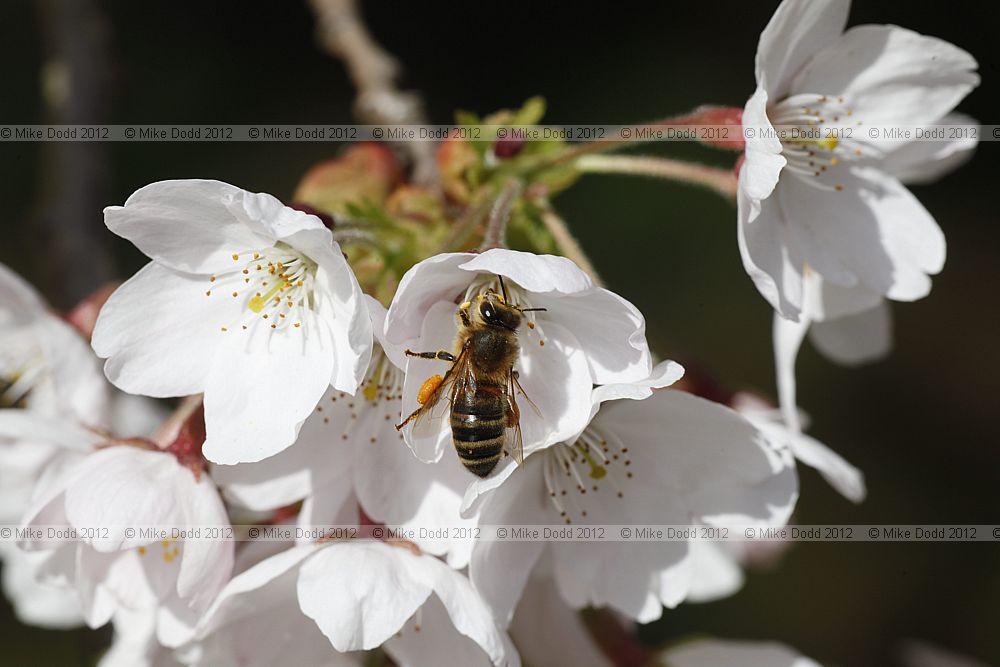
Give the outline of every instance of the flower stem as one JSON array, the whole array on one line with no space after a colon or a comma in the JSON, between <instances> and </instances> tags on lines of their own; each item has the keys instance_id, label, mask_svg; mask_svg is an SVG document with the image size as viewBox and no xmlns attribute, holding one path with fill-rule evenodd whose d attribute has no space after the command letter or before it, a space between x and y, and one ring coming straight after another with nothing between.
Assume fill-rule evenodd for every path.
<instances>
[{"instance_id":1,"label":"flower stem","mask_svg":"<svg viewBox=\"0 0 1000 667\"><path fill-rule=\"evenodd\" d=\"M505 247L505 237L513 206L521 192L523 187L522 181L516 179L512 179L506 182L494 202L490 212L480 251L484 251L494 248Z\"/></svg>"},{"instance_id":2,"label":"flower stem","mask_svg":"<svg viewBox=\"0 0 1000 667\"><path fill-rule=\"evenodd\" d=\"M595 285L603 288L603 282L589 258L570 231L566 222L555 212L550 209L542 213L542 220L564 256L571 260L590 276Z\"/></svg>"},{"instance_id":3,"label":"flower stem","mask_svg":"<svg viewBox=\"0 0 1000 667\"><path fill-rule=\"evenodd\" d=\"M586 155L613 150L619 148L658 140L654 133L644 131L659 129L668 126L691 126L702 125L739 127L741 110L712 106L702 106L690 113L650 122L634 127L624 128L615 135L609 138L575 145L563 152L549 156L529 168L529 173L537 172L575 160ZM708 144L737 150L741 148L739 140L714 140L701 140Z\"/></svg>"},{"instance_id":4,"label":"flower stem","mask_svg":"<svg viewBox=\"0 0 1000 667\"><path fill-rule=\"evenodd\" d=\"M586 156L578 159L576 164L581 171L595 173L614 173L654 177L705 186L729 199L735 198L738 180L732 171L698 164L664 158L636 156Z\"/></svg>"}]
</instances>

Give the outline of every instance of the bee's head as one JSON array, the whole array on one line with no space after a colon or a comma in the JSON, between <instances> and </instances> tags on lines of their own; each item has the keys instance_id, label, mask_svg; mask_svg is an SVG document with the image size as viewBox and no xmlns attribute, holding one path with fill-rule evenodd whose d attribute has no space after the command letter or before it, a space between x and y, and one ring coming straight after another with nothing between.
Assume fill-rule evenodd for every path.
<instances>
[{"instance_id":1,"label":"bee's head","mask_svg":"<svg viewBox=\"0 0 1000 667\"><path fill-rule=\"evenodd\" d=\"M514 331L521 325L522 317L520 309L507 303L503 296L489 290L483 294L479 296L476 311L476 317L484 324L488 326L498 326Z\"/></svg>"}]
</instances>

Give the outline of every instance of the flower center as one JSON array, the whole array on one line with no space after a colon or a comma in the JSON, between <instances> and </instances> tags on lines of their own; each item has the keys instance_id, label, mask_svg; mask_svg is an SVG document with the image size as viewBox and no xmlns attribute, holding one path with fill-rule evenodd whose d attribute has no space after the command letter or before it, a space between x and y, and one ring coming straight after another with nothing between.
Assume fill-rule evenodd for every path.
<instances>
[{"instance_id":1,"label":"flower center","mask_svg":"<svg viewBox=\"0 0 1000 667\"><path fill-rule=\"evenodd\" d=\"M592 424L583 433L574 444L561 443L544 451L543 476L550 500L564 522L570 525L574 516L581 518L588 518L587 503L601 502L602 494L605 501L612 493L615 499L624 498L624 490L633 476L628 451L613 434L603 432Z\"/></svg>"},{"instance_id":2,"label":"flower center","mask_svg":"<svg viewBox=\"0 0 1000 667\"><path fill-rule=\"evenodd\" d=\"M179 558L181 554L181 547L174 538L168 538L159 541L160 553L160 557L165 563L170 564ZM146 556L150 549L144 546L141 546L136 548L139 556ZM154 549L156 547L149 547Z\"/></svg>"},{"instance_id":3,"label":"flower center","mask_svg":"<svg viewBox=\"0 0 1000 667\"><path fill-rule=\"evenodd\" d=\"M379 346L375 347L369 368L357 395L352 396L343 392L331 392L329 404L317 406L316 412L323 415L322 420L324 424L341 430L341 440L346 441L356 437L373 444L386 437L385 433L396 433L394 426L400 414L403 391L404 374L389 361ZM398 439L403 441L403 435L398 432Z\"/></svg>"},{"instance_id":4,"label":"flower center","mask_svg":"<svg viewBox=\"0 0 1000 667\"><path fill-rule=\"evenodd\" d=\"M771 123L779 130L783 156L788 160L785 169L795 174L814 187L826 190L841 191L844 187L837 180L833 167L846 161L855 160L869 152L861 141L856 127L863 123L855 117L853 111L843 97L811 94L797 94L785 99L769 109Z\"/></svg>"},{"instance_id":5,"label":"flower center","mask_svg":"<svg viewBox=\"0 0 1000 667\"><path fill-rule=\"evenodd\" d=\"M217 295L244 300L243 318L232 327L224 326L220 329L225 333L233 329L247 330L262 322L274 330L290 330L301 329L314 315L315 307L314 287L317 264L287 245L279 242L275 246L248 253L231 255L234 263L233 269L210 277L210 287L206 292L207 297Z\"/></svg>"}]
</instances>

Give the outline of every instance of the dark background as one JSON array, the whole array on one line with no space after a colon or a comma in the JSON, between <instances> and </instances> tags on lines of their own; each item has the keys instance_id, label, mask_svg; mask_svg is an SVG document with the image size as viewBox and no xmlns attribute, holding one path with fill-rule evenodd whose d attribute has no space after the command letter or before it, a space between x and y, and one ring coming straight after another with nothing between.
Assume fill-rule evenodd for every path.
<instances>
[{"instance_id":1,"label":"dark background","mask_svg":"<svg viewBox=\"0 0 1000 667\"><path fill-rule=\"evenodd\" d=\"M997 145L986 142L968 166L937 184L913 189L946 231L949 258L929 297L915 304L895 304L896 344L890 359L855 371L835 366L807 348L800 358L800 403L814 416L812 433L858 465L867 475L869 498L858 507L842 499L813 472L803 468L799 523L1000 523L1000 444L996 425L1000 368L997 298ZM424 92L432 122L448 123L456 107L487 113L541 93L548 99L550 123L613 123L648 120L712 103L741 106L753 88L753 56L758 36L777 3L616 3L598 5L517 2L424 6L419 3L368 3L365 13L375 37L405 64L404 86ZM988 661L999 661L1000 544L861 544L803 543L791 549L777 569L752 574L741 594L718 603L682 605L642 632L651 641L693 633L780 640L827 664L870 666L893 664L899 639L917 636ZM312 17L303 2L115 2L101 4L110 28L110 61L98 64L92 112L113 123L349 123L353 91L341 65L316 48ZM733 386L773 392L769 309L742 270L735 240L735 208L707 192L660 181L590 176L555 201L610 286L637 304L647 317L650 341L663 356L703 365ZM34 281L59 306L96 285L113 255L117 275L128 276L144 261L131 246L108 233L71 254L61 251L52 216L78 215L82 225L102 226L101 206L120 203L143 184L166 178L211 177L287 198L306 168L341 148L330 144L115 143L83 156L105 166L95 171L51 155L44 143L0 145L0 259ZM978 58L983 82L959 107L985 123L998 123L998 22L988 3L971 1L897 3L872 0L854 6L850 23L894 23L954 42ZM65 3L5 0L0 9L0 124L45 122L39 75L47 48L67 48L50 9ZM0 608L0 663L88 664L96 648L87 631L46 632L17 625L6 606ZM668 154L726 163L732 155L671 143Z\"/></svg>"}]
</instances>

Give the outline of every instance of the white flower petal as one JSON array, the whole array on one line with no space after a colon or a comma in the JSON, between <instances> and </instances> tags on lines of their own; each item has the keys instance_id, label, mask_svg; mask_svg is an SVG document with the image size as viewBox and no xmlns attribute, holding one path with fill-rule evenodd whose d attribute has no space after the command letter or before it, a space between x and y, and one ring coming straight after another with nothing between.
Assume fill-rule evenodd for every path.
<instances>
[{"instance_id":1,"label":"white flower petal","mask_svg":"<svg viewBox=\"0 0 1000 667\"><path fill-rule=\"evenodd\" d=\"M833 284L822 279L815 271L810 270L805 273L804 309L807 317L813 321L822 321L835 319L869 310L882 302L882 296L860 285L849 287Z\"/></svg>"},{"instance_id":2,"label":"white flower petal","mask_svg":"<svg viewBox=\"0 0 1000 667\"><path fill-rule=\"evenodd\" d=\"M169 397L195 394L204 391L206 370L211 368L217 349L224 342L222 328L238 320L242 304L235 299L205 297L206 283L202 278L175 272L151 262L115 291L100 311L91 342L98 356L106 358L105 372L109 380L123 391L155 397Z\"/></svg>"},{"instance_id":3,"label":"white flower petal","mask_svg":"<svg viewBox=\"0 0 1000 667\"><path fill-rule=\"evenodd\" d=\"M164 265L180 271L200 273L211 273L231 262L231 256L273 245L274 237L263 223L262 215L271 213L285 207L270 195L250 193L223 182L207 180L173 180L153 183L134 192L122 207L114 206L105 209L105 222L111 231L129 240L148 256ZM309 216L317 225L323 225L313 216Z\"/></svg>"},{"instance_id":4,"label":"white flower petal","mask_svg":"<svg viewBox=\"0 0 1000 667\"><path fill-rule=\"evenodd\" d=\"M110 415L109 386L101 372L99 360L78 332L60 319L50 316L40 320L37 328L38 343L41 347L50 371L59 406L64 416L76 418L80 423L100 428L108 428Z\"/></svg>"},{"instance_id":5,"label":"white flower petal","mask_svg":"<svg viewBox=\"0 0 1000 667\"><path fill-rule=\"evenodd\" d=\"M429 463L437 462L451 445L450 429L447 418L447 404L439 404L435 412L407 425L403 430L404 438L416 457ZM455 313L456 307L452 302L441 301L432 305L427 311L421 326L419 337L410 342L416 352L444 350L453 351L456 332ZM445 376L450 366L449 362L423 359L416 357L406 357L405 376L403 391L401 420L418 408L417 396L422 384L429 378L435 375Z\"/></svg>"},{"instance_id":6,"label":"white flower petal","mask_svg":"<svg viewBox=\"0 0 1000 667\"><path fill-rule=\"evenodd\" d=\"M519 381L527 398L519 394L514 397L519 406L525 458L532 452L569 439L582 431L590 420L590 399L594 382L589 367L587 355L570 329L554 322L544 324L545 346L533 345L530 336L522 341L521 357L514 367L519 373ZM648 370L637 379L650 375ZM528 399L537 407L535 411Z\"/></svg>"},{"instance_id":7,"label":"white flower petal","mask_svg":"<svg viewBox=\"0 0 1000 667\"><path fill-rule=\"evenodd\" d=\"M357 667L360 663L355 657L335 652L312 620L303 615L299 607L296 591L299 563L321 547L317 544L287 550L261 562L231 580L200 624L197 641L185 651L191 656L190 664L209 665L233 663L250 667L269 667L276 664L287 664L291 655L301 664L329 667Z\"/></svg>"},{"instance_id":8,"label":"white flower petal","mask_svg":"<svg viewBox=\"0 0 1000 667\"><path fill-rule=\"evenodd\" d=\"M437 559L424 556L417 558L405 551L398 549L404 553L403 559L414 576L421 578L432 586L433 591L446 610L456 631L476 642L496 666L519 667L520 661L503 632L497 627L493 612L467 578Z\"/></svg>"},{"instance_id":9,"label":"white flower petal","mask_svg":"<svg viewBox=\"0 0 1000 667\"><path fill-rule=\"evenodd\" d=\"M320 288L315 290L314 294L318 302L317 319L329 326L334 348L333 356L335 361L330 383L333 387L350 394L354 394L368 367L371 357L373 342L372 318L368 311L368 303L353 272L347 262L339 245L332 240L329 230L322 229L304 229L287 238L287 242L303 252L318 264L316 281Z\"/></svg>"},{"instance_id":10,"label":"white flower petal","mask_svg":"<svg viewBox=\"0 0 1000 667\"><path fill-rule=\"evenodd\" d=\"M755 64L758 82L765 78L773 97L783 97L792 79L811 59L816 52L833 43L839 38L846 24L850 5L850 0L783 0L759 38Z\"/></svg>"},{"instance_id":11,"label":"white flower petal","mask_svg":"<svg viewBox=\"0 0 1000 667\"><path fill-rule=\"evenodd\" d=\"M23 551L12 542L1 542L0 547L0 558L3 562L2 575L3 592L10 601L19 621L26 624L51 629L69 629L83 625L78 597L75 590L35 580L36 574L42 563L53 555L47 552L35 553Z\"/></svg>"},{"instance_id":12,"label":"white flower petal","mask_svg":"<svg viewBox=\"0 0 1000 667\"><path fill-rule=\"evenodd\" d=\"M475 587L489 604L498 620L504 624L509 624L536 561L541 555L546 545L545 541L535 540L522 541L484 540L475 544L469 568L469 575ZM524 467L508 478L502 489L493 490L481 511L480 522L485 525L544 525L549 523L551 510L542 491L540 457L526 460ZM504 468L511 472L515 466L512 462Z\"/></svg>"},{"instance_id":13,"label":"white flower petal","mask_svg":"<svg viewBox=\"0 0 1000 667\"><path fill-rule=\"evenodd\" d=\"M777 183L781 171L787 161L781 154L782 148L767 115L768 94L763 85L759 85L752 97L746 103L742 117L742 125L745 130L745 159L739 171L739 192L745 194L748 206L746 216L747 222L753 222L759 213L759 202L771 195Z\"/></svg>"},{"instance_id":14,"label":"white flower petal","mask_svg":"<svg viewBox=\"0 0 1000 667\"><path fill-rule=\"evenodd\" d=\"M425 463L416 458L392 426L377 413L375 421L381 428L370 438L359 438L355 443L356 466L354 483L359 503L373 520L391 525L407 525L424 530L414 542L425 552L435 555L448 555L448 563L457 569L467 565L472 546L472 540L459 540L452 537L454 527L463 526L471 529L477 523L475 518L463 519L459 513L463 495L470 481L477 478L463 467L456 456L449 453L436 464ZM436 529L444 527L441 538L436 536Z\"/></svg>"},{"instance_id":15,"label":"white flower petal","mask_svg":"<svg viewBox=\"0 0 1000 667\"><path fill-rule=\"evenodd\" d=\"M797 479L791 459L774 450L757 429L737 413L719 404L679 391L667 389L655 393L646 401L619 401L605 408L598 414L602 427L629 444L629 453L636 471L652 468L665 481L665 488L685 499L694 516L714 525L721 523L774 525L786 522L797 498Z\"/></svg>"},{"instance_id":16,"label":"white flower petal","mask_svg":"<svg viewBox=\"0 0 1000 667\"><path fill-rule=\"evenodd\" d=\"M787 426L784 417L770 406L751 394L739 393L734 396L733 403L737 410L766 435L769 441L777 446L787 448L797 459L814 468L841 494L854 502L861 502L866 494L863 474L836 453L818 441ZM808 417L795 410L796 422L806 422Z\"/></svg>"},{"instance_id":17,"label":"white flower petal","mask_svg":"<svg viewBox=\"0 0 1000 667\"><path fill-rule=\"evenodd\" d=\"M231 575L234 559L234 544L232 538L223 537L219 539L196 539L184 540L180 568L177 581L177 593L187 604L189 608L197 613L203 612L215 598ZM230 522L226 510L213 483L207 475L202 475L201 479L191 484L187 492L184 505L185 525L193 527L227 526ZM202 538L206 537L206 530L202 527ZM183 487L178 492L185 493Z\"/></svg>"},{"instance_id":18,"label":"white flower petal","mask_svg":"<svg viewBox=\"0 0 1000 667\"><path fill-rule=\"evenodd\" d=\"M840 39L818 52L792 83L792 90L799 92L843 96L853 111L853 115L867 126L904 125L922 125L936 121L952 110L979 82L976 60L965 51L941 39L925 36L897 26L885 25L861 25L849 29Z\"/></svg>"},{"instance_id":19,"label":"white flower petal","mask_svg":"<svg viewBox=\"0 0 1000 667\"><path fill-rule=\"evenodd\" d=\"M542 255L526 252L496 248L474 256L458 267L466 271L504 276L531 293L569 295L588 291L594 286L587 274L568 258L550 255Z\"/></svg>"},{"instance_id":20,"label":"white flower petal","mask_svg":"<svg viewBox=\"0 0 1000 667\"><path fill-rule=\"evenodd\" d=\"M652 370L649 377L639 382L611 384L604 384L593 389L592 400L596 406L608 400L628 399L635 400L642 400L652 395L653 390L668 387L683 377L684 369L681 365L671 360L667 360L656 365Z\"/></svg>"},{"instance_id":21,"label":"white flower petal","mask_svg":"<svg viewBox=\"0 0 1000 667\"><path fill-rule=\"evenodd\" d=\"M727 544L700 540L690 542L690 551L692 563L692 580L687 600L691 602L710 602L730 596L742 588L745 578L742 570L733 555L726 550Z\"/></svg>"},{"instance_id":22,"label":"white flower petal","mask_svg":"<svg viewBox=\"0 0 1000 667\"><path fill-rule=\"evenodd\" d=\"M807 229L808 233L831 255L835 256L867 288L896 300L914 300L926 295L930 288L928 275L939 272L945 259L945 241L942 232L928 212L898 180L871 167L854 167L839 174L843 191L823 191L810 186L801 179L788 179L780 188L782 207L788 220ZM824 277L823 259L807 254L811 248L800 248L802 259Z\"/></svg>"},{"instance_id":23,"label":"white flower petal","mask_svg":"<svg viewBox=\"0 0 1000 667\"><path fill-rule=\"evenodd\" d=\"M900 179L904 184L919 185L932 183L966 163L972 156L978 142L976 138L981 130L978 121L964 114L952 113L939 120L935 124L955 127L957 138L950 138L951 130L945 130L948 134L946 139L922 140L912 141L889 152L880 162L880 167L884 170Z\"/></svg>"},{"instance_id":24,"label":"white flower petal","mask_svg":"<svg viewBox=\"0 0 1000 667\"><path fill-rule=\"evenodd\" d=\"M530 665L572 665L576 667L611 667L612 663L601 651L594 641L579 614L564 602L550 577L534 576L526 587L510 627L510 631L526 663Z\"/></svg>"},{"instance_id":25,"label":"white flower petal","mask_svg":"<svg viewBox=\"0 0 1000 667\"><path fill-rule=\"evenodd\" d=\"M269 337L267 330L255 331L245 346L228 345L217 351L205 387L206 440L203 447L205 458L216 463L227 464L259 461L283 450L293 443L303 422L312 413L327 389L335 362L330 334L319 320L315 326L299 335L283 332Z\"/></svg>"},{"instance_id":26,"label":"white flower petal","mask_svg":"<svg viewBox=\"0 0 1000 667\"><path fill-rule=\"evenodd\" d=\"M883 301L873 308L851 315L844 316L836 319L813 323L809 332L810 339L816 349L835 362L850 366L859 365L884 358L890 351L892 346L892 325L891 312L888 304Z\"/></svg>"},{"instance_id":27,"label":"white flower petal","mask_svg":"<svg viewBox=\"0 0 1000 667\"><path fill-rule=\"evenodd\" d=\"M314 620L335 649L342 652L375 648L396 633L432 593L432 583L412 576L406 560L419 558L402 550L379 543L356 543L332 544L321 550L301 566L297 587L302 613Z\"/></svg>"},{"instance_id":28,"label":"white flower petal","mask_svg":"<svg viewBox=\"0 0 1000 667\"><path fill-rule=\"evenodd\" d=\"M683 643L662 653L663 657L672 667L821 667L818 663L799 654L790 648L774 642L759 642L706 639Z\"/></svg>"},{"instance_id":29,"label":"white flower petal","mask_svg":"<svg viewBox=\"0 0 1000 667\"><path fill-rule=\"evenodd\" d=\"M419 337L424 324L425 317L432 306L443 300L450 301L456 306L469 284L469 274L457 268L474 256L470 253L446 253L436 255L422 261L409 269L401 279L387 313L385 323L385 348L389 349Z\"/></svg>"},{"instance_id":30,"label":"white flower petal","mask_svg":"<svg viewBox=\"0 0 1000 667\"><path fill-rule=\"evenodd\" d=\"M199 625L200 636L204 637L226 623L242 620L252 615L256 609L262 606L263 600L253 599L270 584L292 571L297 576L297 567L305 559L320 549L323 545L311 544L291 548L265 559L234 577L229 581L206 612Z\"/></svg>"},{"instance_id":31,"label":"white flower petal","mask_svg":"<svg viewBox=\"0 0 1000 667\"><path fill-rule=\"evenodd\" d=\"M796 459L817 470L830 485L842 495L853 502L858 503L862 502L866 495L866 490L863 473L825 445L805 434L799 434L789 440L790 447Z\"/></svg>"},{"instance_id":32,"label":"white flower petal","mask_svg":"<svg viewBox=\"0 0 1000 667\"><path fill-rule=\"evenodd\" d=\"M645 335L645 320L636 307L621 297L605 289L597 288L581 292L571 297L558 298L546 295L532 295L532 306L549 308L539 320L545 338L552 338L550 327L553 322L571 331L586 357L595 384L638 382L648 377L652 366L651 358ZM525 329L521 335L524 346L529 346L538 329Z\"/></svg>"},{"instance_id":33,"label":"white flower petal","mask_svg":"<svg viewBox=\"0 0 1000 667\"><path fill-rule=\"evenodd\" d=\"M158 540L153 537L142 538L138 531L131 539L124 536L125 527L150 526L181 526L185 524L182 505L189 500L181 493L194 491L194 474L179 465L173 456L165 452L151 451L128 446L114 446L94 452L81 465L81 470L73 482L66 488L65 499L66 516L70 524L80 530L97 527L109 528L107 535L98 535L87 541L99 552L108 553L152 543Z\"/></svg>"},{"instance_id":34,"label":"white flower petal","mask_svg":"<svg viewBox=\"0 0 1000 667\"><path fill-rule=\"evenodd\" d=\"M408 621L397 634L387 640L384 646L385 651L398 667L423 667L429 665L459 665L471 667L475 665L489 665L490 661L476 642L456 631L441 601L435 596L431 596L417 614Z\"/></svg>"},{"instance_id":35,"label":"white flower petal","mask_svg":"<svg viewBox=\"0 0 1000 667\"><path fill-rule=\"evenodd\" d=\"M737 193L738 213L738 238L739 248L744 267L762 296L784 317L794 319L799 317L803 299L802 264L789 255L787 222L776 199L772 197L760 202L759 215L751 222L752 203L742 187ZM741 173L740 180L741 184L746 177Z\"/></svg>"},{"instance_id":36,"label":"white flower petal","mask_svg":"<svg viewBox=\"0 0 1000 667\"><path fill-rule=\"evenodd\" d=\"M88 452L106 440L105 437L70 421L52 418L27 410L15 408L0 409L0 437L18 440L29 440L35 443L48 443L71 451Z\"/></svg>"},{"instance_id":37,"label":"white flower petal","mask_svg":"<svg viewBox=\"0 0 1000 667\"><path fill-rule=\"evenodd\" d=\"M351 423L352 399L335 390L330 390L324 396L314 413L306 419L293 446L258 462L214 467L211 476L224 489L226 497L249 509L258 511L273 510L304 499L323 486L343 487L345 496L353 486L349 477L353 468L353 450L343 437Z\"/></svg>"},{"instance_id":38,"label":"white flower petal","mask_svg":"<svg viewBox=\"0 0 1000 667\"><path fill-rule=\"evenodd\" d=\"M467 517L472 516L480 510L482 504L492 491L502 485L520 467L510 458L505 458L499 462L496 469L489 477L474 479L466 489L461 508L462 516Z\"/></svg>"}]
</instances>

